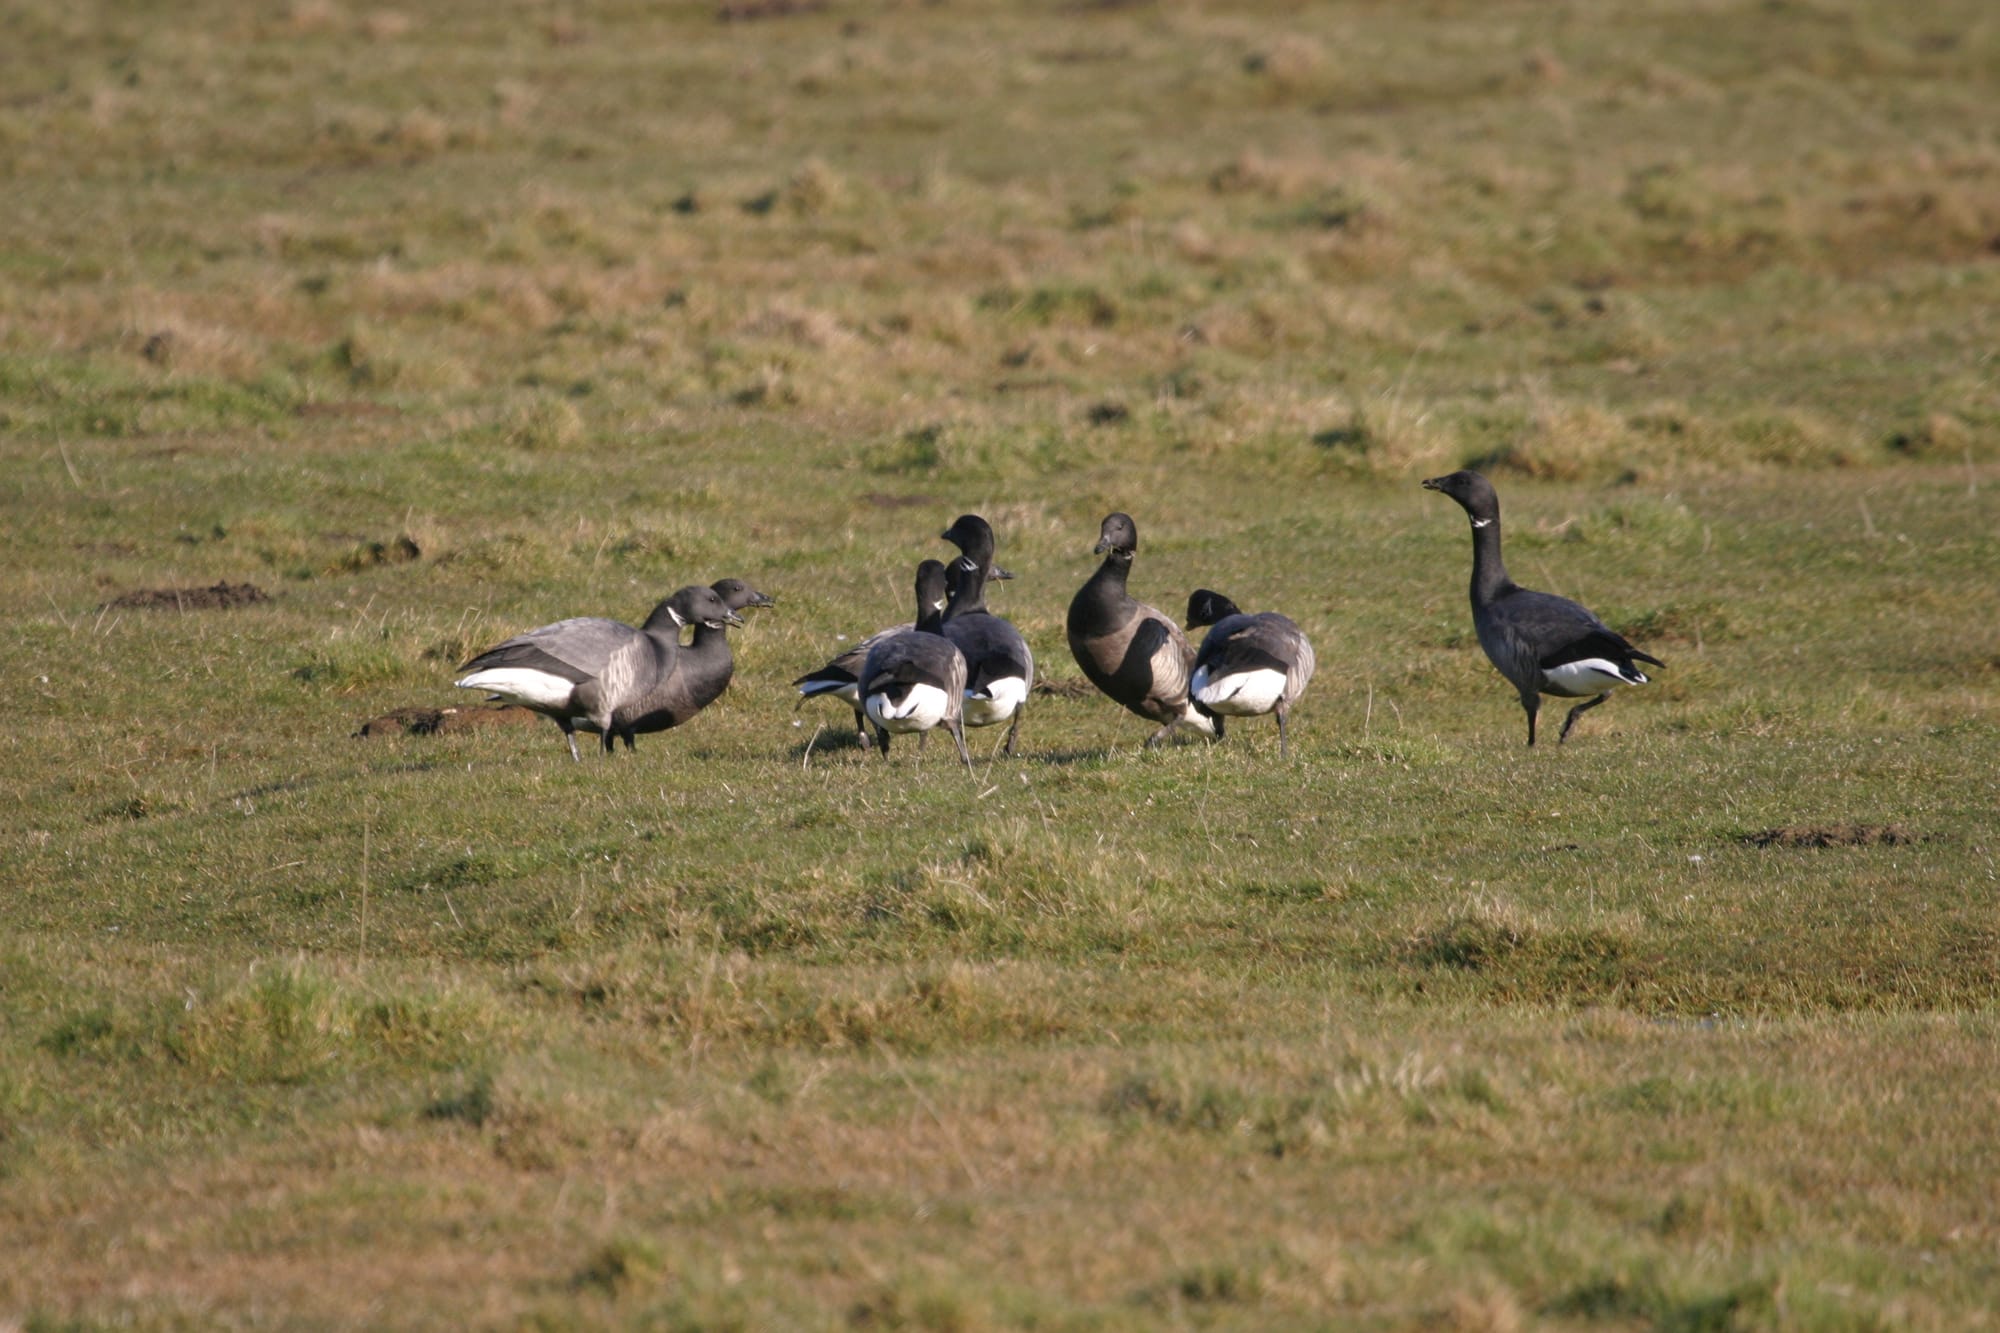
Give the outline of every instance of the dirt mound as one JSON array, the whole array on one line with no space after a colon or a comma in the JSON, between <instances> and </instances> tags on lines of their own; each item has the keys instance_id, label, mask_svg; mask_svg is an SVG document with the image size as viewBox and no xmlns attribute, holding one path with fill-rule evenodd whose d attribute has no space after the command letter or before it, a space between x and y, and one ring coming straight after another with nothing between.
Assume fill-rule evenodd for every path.
<instances>
[{"instance_id":1,"label":"dirt mound","mask_svg":"<svg viewBox=\"0 0 2000 1333\"><path fill-rule=\"evenodd\" d=\"M255 585L247 583L233 584L223 581L209 587L140 589L124 593L103 604L99 609L162 609L179 611L229 609L270 601L269 595Z\"/></svg>"},{"instance_id":2,"label":"dirt mound","mask_svg":"<svg viewBox=\"0 0 2000 1333\"><path fill-rule=\"evenodd\" d=\"M1841 823L1835 824L1786 826L1744 835L1743 841L1758 847L1795 847L1814 848L1881 845L1896 846L1914 844L1918 837L1905 826L1898 824L1875 825Z\"/></svg>"},{"instance_id":3,"label":"dirt mound","mask_svg":"<svg viewBox=\"0 0 2000 1333\"><path fill-rule=\"evenodd\" d=\"M358 738L370 738L390 735L423 735L463 733L492 727L530 725L539 721L540 715L526 708L508 705L461 708L452 707L442 708L412 707L395 710L363 723L353 735Z\"/></svg>"}]
</instances>

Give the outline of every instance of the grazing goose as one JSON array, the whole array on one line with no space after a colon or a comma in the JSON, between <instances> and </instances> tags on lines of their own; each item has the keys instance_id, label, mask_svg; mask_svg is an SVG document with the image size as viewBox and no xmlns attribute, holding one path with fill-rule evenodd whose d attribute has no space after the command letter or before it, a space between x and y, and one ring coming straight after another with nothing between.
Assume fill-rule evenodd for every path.
<instances>
[{"instance_id":1,"label":"grazing goose","mask_svg":"<svg viewBox=\"0 0 2000 1333\"><path fill-rule=\"evenodd\" d=\"M640 629L604 618L574 618L543 626L509 639L465 663L458 687L487 690L494 698L516 703L548 716L560 727L573 758L580 760L573 734L578 729L602 734L602 748L609 754L618 735L632 748L634 729L617 721L618 715L638 716L658 705L659 693L672 674L682 650L678 638L681 626L691 623L717 628L744 623L710 587L684 587L656 606Z\"/></svg>"},{"instance_id":2,"label":"grazing goose","mask_svg":"<svg viewBox=\"0 0 2000 1333\"><path fill-rule=\"evenodd\" d=\"M733 659L724 626L697 621L691 642L681 647L674 668L643 712L635 706L615 711L613 729L621 734L647 734L682 725L722 695L733 675ZM772 599L739 579L729 578L710 585L729 612L774 605Z\"/></svg>"},{"instance_id":3,"label":"grazing goose","mask_svg":"<svg viewBox=\"0 0 2000 1333\"><path fill-rule=\"evenodd\" d=\"M927 560L920 564L915 584L919 616L914 628L881 636L867 654L858 677L861 701L868 718L875 724L880 751L887 757L891 733L925 732L943 724L952 735L969 773L973 772L963 734L963 698L966 682L966 661L959 649L940 633L946 569L939 561Z\"/></svg>"},{"instance_id":4,"label":"grazing goose","mask_svg":"<svg viewBox=\"0 0 2000 1333\"><path fill-rule=\"evenodd\" d=\"M1187 691L1194 653L1180 627L1157 609L1134 600L1127 591L1127 580L1138 542L1135 523L1127 514L1114 513L1104 518L1095 552L1105 554L1105 561L1074 597L1067 614L1067 637L1072 653L1087 677L1105 694L1134 713L1164 725L1145 742L1149 748L1161 742L1175 725L1185 722L1213 738L1218 732L1215 721L1194 708Z\"/></svg>"},{"instance_id":5,"label":"grazing goose","mask_svg":"<svg viewBox=\"0 0 2000 1333\"><path fill-rule=\"evenodd\" d=\"M1275 612L1245 614L1223 594L1202 588L1189 596L1187 628L1211 627L1197 653L1189 688L1196 709L1216 716L1216 735L1223 735L1222 716L1252 716L1275 713L1282 757L1286 756L1286 718L1291 705L1303 691L1315 670L1315 657L1309 641L1293 620Z\"/></svg>"},{"instance_id":6,"label":"grazing goose","mask_svg":"<svg viewBox=\"0 0 2000 1333\"><path fill-rule=\"evenodd\" d=\"M1474 552L1470 591L1475 628L1482 647L1498 671L1517 688L1528 722L1528 745L1534 746L1541 693L1561 697L1594 696L1570 709L1557 740L1564 741L1581 713L1604 702L1612 688L1622 684L1639 685L1649 682L1636 663L1666 664L1633 646L1580 604L1560 596L1524 589L1512 582L1502 562L1498 497L1489 481L1477 472L1465 470L1422 481L1423 487L1443 493L1461 505L1471 518Z\"/></svg>"},{"instance_id":7,"label":"grazing goose","mask_svg":"<svg viewBox=\"0 0 2000 1333\"><path fill-rule=\"evenodd\" d=\"M958 545L963 553L947 570L948 599L941 632L959 648L967 663L964 711L964 725L977 728L1010 721L1004 751L1013 756L1022 713L1033 683L1034 661L1026 640L1012 624L988 611L983 597L990 574L994 541L991 527L977 515L963 515L940 536Z\"/></svg>"}]
</instances>

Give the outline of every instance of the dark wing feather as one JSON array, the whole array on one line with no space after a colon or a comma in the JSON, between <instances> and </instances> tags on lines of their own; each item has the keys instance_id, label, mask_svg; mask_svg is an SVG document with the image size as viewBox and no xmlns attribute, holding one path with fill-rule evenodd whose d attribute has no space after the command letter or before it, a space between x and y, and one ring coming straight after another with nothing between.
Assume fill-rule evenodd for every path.
<instances>
[{"instance_id":1,"label":"dark wing feather","mask_svg":"<svg viewBox=\"0 0 2000 1333\"><path fill-rule=\"evenodd\" d=\"M1544 671L1591 658L1600 658L1629 665L1634 658L1664 667L1659 660L1637 649L1617 633L1599 625L1558 646L1545 650L1538 661Z\"/></svg>"}]
</instances>

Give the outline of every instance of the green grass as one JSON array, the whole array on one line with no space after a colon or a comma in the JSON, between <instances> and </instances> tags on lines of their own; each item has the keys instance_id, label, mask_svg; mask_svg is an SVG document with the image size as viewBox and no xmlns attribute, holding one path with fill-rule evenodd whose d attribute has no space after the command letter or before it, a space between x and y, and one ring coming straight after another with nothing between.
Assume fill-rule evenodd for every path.
<instances>
[{"instance_id":1,"label":"green grass","mask_svg":"<svg viewBox=\"0 0 2000 1333\"><path fill-rule=\"evenodd\" d=\"M1881 4L845 6L725 23L714 6L359 8L310 0L283 9L26 7L0 22L0 168L12 209L0 274L0 596L15 717L0 737L0 1327L1959 1328L1990 1320L1999 1161L1990 1070L2000 1004L1993 775L2000 770L2000 401L1992 376L2000 165L1986 115L1998 28L1970 2L1910 16ZM1321 660L1281 764L1270 724L1144 753L1145 725L1088 694L1036 696L1012 762L975 732L976 781L938 749L863 762L836 707L794 708L788 680L908 609L910 571L958 512L985 513L1018 580L994 590L1056 684L1074 682L1061 617L1111 509L1141 525L1134 590L1174 611L1197 585L1297 618ZM739 632L731 691L691 726L573 765L553 726L361 740L358 724L397 707L451 704L453 666L516 630L574 614L638 619L673 586L729 574L778 597ZM1516 577L1587 601L1670 665L1583 720L1568 746L1524 749L1521 711L1472 638L1463 518L1416 479L1466 464L1497 478ZM253 581L271 600L222 612L111 606L126 591Z\"/></svg>"}]
</instances>

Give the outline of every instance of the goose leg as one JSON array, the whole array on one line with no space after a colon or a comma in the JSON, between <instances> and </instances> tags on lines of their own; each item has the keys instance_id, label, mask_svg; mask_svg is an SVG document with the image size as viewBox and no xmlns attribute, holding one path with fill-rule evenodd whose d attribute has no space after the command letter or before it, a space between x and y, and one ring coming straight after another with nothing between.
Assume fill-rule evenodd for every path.
<instances>
[{"instance_id":1,"label":"goose leg","mask_svg":"<svg viewBox=\"0 0 2000 1333\"><path fill-rule=\"evenodd\" d=\"M1005 741L1004 751L1005 755L1011 758L1015 752L1015 744L1024 708L1017 707L1012 719Z\"/></svg>"},{"instance_id":2,"label":"goose leg","mask_svg":"<svg viewBox=\"0 0 2000 1333\"><path fill-rule=\"evenodd\" d=\"M1168 734L1172 731L1174 724L1169 722L1150 736L1144 744L1143 748L1148 749L1156 748L1163 743Z\"/></svg>"},{"instance_id":3,"label":"goose leg","mask_svg":"<svg viewBox=\"0 0 2000 1333\"><path fill-rule=\"evenodd\" d=\"M573 761L581 762L575 739L573 722L566 718L556 718L557 722L566 742Z\"/></svg>"},{"instance_id":4,"label":"goose leg","mask_svg":"<svg viewBox=\"0 0 2000 1333\"><path fill-rule=\"evenodd\" d=\"M1580 714L1602 703L1610 697L1608 690L1583 703L1577 705L1569 711L1559 735L1559 744L1565 740Z\"/></svg>"},{"instance_id":5,"label":"goose leg","mask_svg":"<svg viewBox=\"0 0 2000 1333\"><path fill-rule=\"evenodd\" d=\"M601 744L604 754L608 756L615 753L616 732L607 724L601 731Z\"/></svg>"},{"instance_id":6,"label":"goose leg","mask_svg":"<svg viewBox=\"0 0 2000 1333\"><path fill-rule=\"evenodd\" d=\"M1521 697L1522 705L1526 713L1528 730L1527 739L1528 746L1533 747L1536 742L1536 726L1539 707L1539 694L1523 693Z\"/></svg>"},{"instance_id":7,"label":"goose leg","mask_svg":"<svg viewBox=\"0 0 2000 1333\"><path fill-rule=\"evenodd\" d=\"M886 759L888 755L890 746L890 735L885 729L878 726L876 729L877 747L882 756Z\"/></svg>"},{"instance_id":8,"label":"goose leg","mask_svg":"<svg viewBox=\"0 0 2000 1333\"><path fill-rule=\"evenodd\" d=\"M965 765L970 776L977 782L976 773L971 762L967 745L964 737L962 721L954 721L950 727L951 733L961 758Z\"/></svg>"},{"instance_id":9,"label":"goose leg","mask_svg":"<svg viewBox=\"0 0 2000 1333\"><path fill-rule=\"evenodd\" d=\"M869 730L868 720L863 709L857 708L855 712L855 722L859 747L865 754L871 747L873 742Z\"/></svg>"},{"instance_id":10,"label":"goose leg","mask_svg":"<svg viewBox=\"0 0 2000 1333\"><path fill-rule=\"evenodd\" d=\"M1277 725L1280 743L1280 750L1281 760L1287 759L1288 755L1286 735L1286 717L1287 709L1281 704L1276 710Z\"/></svg>"}]
</instances>

